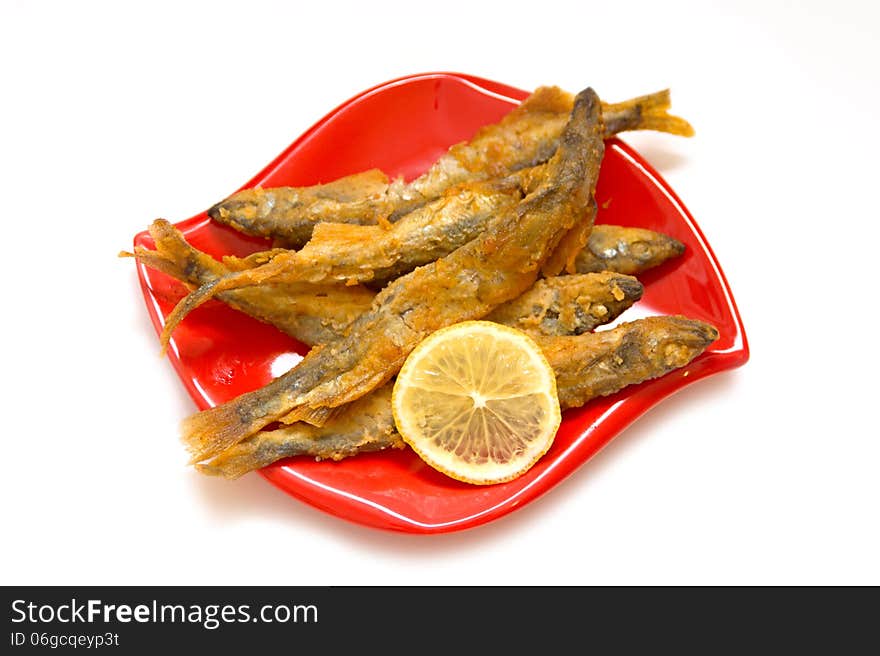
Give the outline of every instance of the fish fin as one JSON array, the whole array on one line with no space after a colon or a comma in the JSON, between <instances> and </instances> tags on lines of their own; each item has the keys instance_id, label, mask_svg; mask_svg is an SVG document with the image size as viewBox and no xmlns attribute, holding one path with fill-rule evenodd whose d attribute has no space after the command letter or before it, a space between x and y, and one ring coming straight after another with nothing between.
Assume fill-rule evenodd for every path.
<instances>
[{"instance_id":1,"label":"fish fin","mask_svg":"<svg viewBox=\"0 0 880 656\"><path fill-rule=\"evenodd\" d=\"M671 103L671 95L668 88L654 93L630 99L620 103L610 103L603 106L603 117L606 123L606 134L614 134L628 130L652 130L687 137L694 136L694 130L688 121L682 118L668 113Z\"/></svg>"},{"instance_id":2,"label":"fish fin","mask_svg":"<svg viewBox=\"0 0 880 656\"><path fill-rule=\"evenodd\" d=\"M155 243L155 249L151 250L142 246L136 246L133 253L126 253L125 256L133 256L141 263L192 286L197 286L213 278L224 275L227 271L223 265L209 255L194 248L186 240L181 232L166 220L157 218L149 227L149 232Z\"/></svg>"},{"instance_id":3,"label":"fish fin","mask_svg":"<svg viewBox=\"0 0 880 656\"><path fill-rule=\"evenodd\" d=\"M288 424L292 424L302 421L313 426L320 427L324 425L338 410L338 408L327 407L323 406L314 408L304 405L295 409L280 419L281 423Z\"/></svg>"}]
</instances>

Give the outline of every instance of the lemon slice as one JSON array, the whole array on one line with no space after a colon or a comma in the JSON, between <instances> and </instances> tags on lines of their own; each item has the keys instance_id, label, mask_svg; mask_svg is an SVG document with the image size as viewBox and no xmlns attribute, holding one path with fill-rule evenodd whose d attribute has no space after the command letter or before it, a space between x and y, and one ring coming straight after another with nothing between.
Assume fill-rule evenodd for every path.
<instances>
[{"instance_id":1,"label":"lemon slice","mask_svg":"<svg viewBox=\"0 0 880 656\"><path fill-rule=\"evenodd\" d=\"M407 358L393 386L392 403L395 424L404 441L429 465L455 479L474 484L492 484L511 480L525 473L551 446L561 419L554 372L538 347L527 335L513 328L486 321L465 321L437 331L420 343Z\"/></svg>"}]
</instances>

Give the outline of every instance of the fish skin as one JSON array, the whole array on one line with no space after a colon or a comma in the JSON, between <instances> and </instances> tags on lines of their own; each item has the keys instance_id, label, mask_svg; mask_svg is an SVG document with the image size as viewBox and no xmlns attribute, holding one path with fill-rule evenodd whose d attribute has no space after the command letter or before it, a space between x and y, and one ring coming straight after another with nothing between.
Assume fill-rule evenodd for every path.
<instances>
[{"instance_id":1,"label":"fish skin","mask_svg":"<svg viewBox=\"0 0 880 656\"><path fill-rule=\"evenodd\" d=\"M677 316L645 318L622 324L610 330L569 337L538 337L534 339L556 373L557 387L561 409L580 407L595 398L612 394L626 387L659 377L686 365L702 353L718 336L717 330L710 324ZM391 407L392 384L387 384L352 404L322 427L316 427L301 423L271 431L262 431L226 449L209 462L196 466L201 473L232 479L286 457L303 456L337 460L363 452L405 447L395 427Z\"/></svg>"},{"instance_id":2,"label":"fish skin","mask_svg":"<svg viewBox=\"0 0 880 656\"><path fill-rule=\"evenodd\" d=\"M641 228L599 224L594 225L585 248L575 258L575 271L583 273L611 270L627 274L634 275L659 265L669 259L681 256L685 250L685 244L665 234Z\"/></svg>"},{"instance_id":3,"label":"fish skin","mask_svg":"<svg viewBox=\"0 0 880 656\"><path fill-rule=\"evenodd\" d=\"M498 122L481 128L471 140L454 145L423 175L408 183L399 179L389 182L380 171L373 170L344 177L327 184L310 187L284 187L242 190L211 207L207 212L212 219L250 235L272 238L292 248L299 248L310 239L315 225L321 222L373 225L396 220L415 209L437 198L454 185L497 177L546 162L553 155L573 104L573 95L556 87L540 87ZM603 105L606 138L625 130L649 129L690 137L694 130L685 120L666 113L671 103L669 91L665 90L617 103Z\"/></svg>"},{"instance_id":4,"label":"fish skin","mask_svg":"<svg viewBox=\"0 0 880 656\"><path fill-rule=\"evenodd\" d=\"M543 263L566 233L580 221L593 219L596 208L593 196L604 151L603 126L599 100L592 88L579 93L557 150L549 163L544 183L514 207L496 216L479 236L448 255L390 283L377 296L369 313L360 316L342 339L311 350L295 368L264 387L188 418L183 424L183 440L192 454L192 463L212 457L274 421L323 424L335 408L351 402L383 384L396 373L411 350L430 333L459 321L481 318L502 303L515 298L533 284Z\"/></svg>"}]
</instances>

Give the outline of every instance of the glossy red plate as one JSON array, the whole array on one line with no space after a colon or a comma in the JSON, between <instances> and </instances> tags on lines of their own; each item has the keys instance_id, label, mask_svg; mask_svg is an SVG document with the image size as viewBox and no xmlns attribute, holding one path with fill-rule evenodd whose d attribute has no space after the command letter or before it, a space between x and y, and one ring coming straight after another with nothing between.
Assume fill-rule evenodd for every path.
<instances>
[{"instance_id":1,"label":"glossy red plate","mask_svg":"<svg viewBox=\"0 0 880 656\"><path fill-rule=\"evenodd\" d=\"M706 376L746 363L749 349L735 303L721 269L695 221L663 179L626 144L614 138L608 142L597 191L598 222L641 226L670 234L687 244L686 255L642 276L646 291L641 301L623 315L625 320L653 314L681 314L713 323L720 330L720 340L686 368L566 413L552 449L526 474L512 482L491 486L474 486L454 481L426 466L410 450L361 455L337 463L300 458L281 461L260 471L267 480L300 500L345 519L374 527L416 533L436 533L465 529L493 520L539 497L575 470L644 412L675 391ZM470 138L481 125L497 121L528 93L524 91L466 74L432 73L400 78L365 91L335 109L287 148L244 187L310 185L374 167L410 179L421 173L452 144ZM294 365L307 348L273 328L212 301L192 313L175 332L169 358L199 409L211 407L265 384ZM204 213L177 224L193 245L216 256L227 254L244 255L266 247L266 243L212 223ZM138 272L149 313L157 332L184 290L183 285L160 273L138 264ZM134 244L154 247L147 232L136 235Z\"/></svg>"}]
</instances>

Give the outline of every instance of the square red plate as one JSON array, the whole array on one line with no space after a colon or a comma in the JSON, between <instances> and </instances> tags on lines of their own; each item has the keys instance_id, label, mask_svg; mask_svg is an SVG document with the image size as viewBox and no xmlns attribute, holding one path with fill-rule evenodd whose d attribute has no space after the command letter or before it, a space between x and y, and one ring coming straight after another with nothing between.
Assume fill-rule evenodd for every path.
<instances>
[{"instance_id":1,"label":"square red plate","mask_svg":"<svg viewBox=\"0 0 880 656\"><path fill-rule=\"evenodd\" d=\"M646 288L642 300L622 318L659 314L681 314L713 323L721 335L709 350L685 368L566 413L552 449L526 474L511 482L490 486L474 486L454 481L424 465L411 450L367 454L336 462L289 458L260 471L267 480L298 499L339 517L374 527L416 533L438 533L464 529L488 522L524 505L556 485L654 404L681 388L711 374L742 365L749 359L747 342L735 303L719 264L693 218L662 178L626 144L614 138L608 141L597 192L599 222L640 226L670 234L686 244L686 255L640 277ZM452 144L470 138L481 125L497 121L528 93L502 84L463 74L433 73L404 77L367 90L338 107L300 137L244 187L310 185L374 167L410 179L421 173ZM214 406L265 384L294 365L308 349L271 327L212 301L191 314L176 331L169 352L173 366L200 410ZM212 223L204 213L177 224L193 245L218 257L224 254L244 255L265 248L267 243ZM146 304L157 333L185 288L162 273L137 265ZM134 244L154 247L147 232L136 235Z\"/></svg>"}]
</instances>

